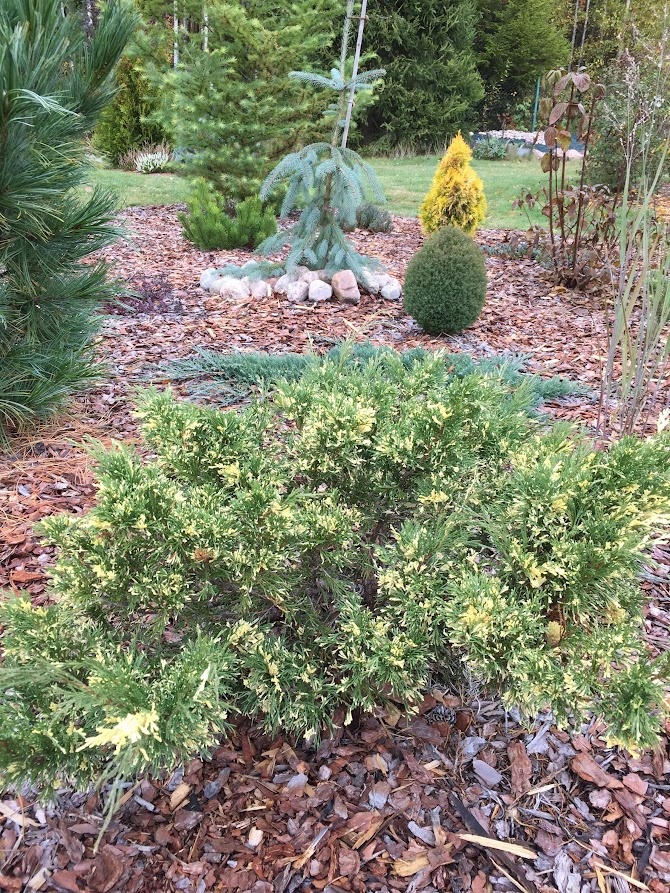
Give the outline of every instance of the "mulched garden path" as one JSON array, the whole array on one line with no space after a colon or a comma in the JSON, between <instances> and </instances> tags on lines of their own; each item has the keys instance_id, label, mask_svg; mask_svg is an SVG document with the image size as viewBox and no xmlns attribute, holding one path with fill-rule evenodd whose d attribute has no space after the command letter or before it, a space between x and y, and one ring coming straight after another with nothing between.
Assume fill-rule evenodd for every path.
<instances>
[{"instance_id":1,"label":"mulched garden path","mask_svg":"<svg viewBox=\"0 0 670 893\"><path fill-rule=\"evenodd\" d=\"M607 747L596 721L570 737L541 718L530 732L478 692L431 691L414 721L386 713L340 731L314 752L282 739L271 740L241 721L208 763L194 760L173 778L143 782L127 790L124 805L94 850L101 823L99 798L63 791L55 807L42 807L32 795L0 799L0 889L109 893L148 891L291 893L295 891L537 891L621 893L632 889L670 890L670 754L667 737L657 752L637 758ZM45 574L54 556L33 531L34 523L55 511L83 512L95 498L92 464L84 448L84 438L133 440L132 390L148 382L168 384L160 366L201 346L217 350L322 351L346 336L405 349L417 345L483 355L527 353L529 371L568 376L597 391L606 326L597 300L555 288L537 263L520 257L490 256L488 302L478 324L459 337L433 338L423 335L399 304L365 296L358 308L336 304L292 305L283 300L227 302L198 288L203 268L247 261L249 252L197 252L182 238L174 207L131 209L123 215L131 237L105 251L120 277L141 296L108 308L97 353L109 364L105 379L95 390L76 400L58 422L12 443L12 452L0 455L0 591L27 591L37 605L47 600ZM651 650L667 651L670 633L670 550L658 547L643 583L650 599L645 621ZM392 234L356 234L359 250L377 256L399 277L422 240L416 220L396 218ZM594 428L598 396L573 397L550 407L553 414ZM504 251L505 233L485 232L479 240ZM668 403L668 382L658 404Z\"/></svg>"}]
</instances>

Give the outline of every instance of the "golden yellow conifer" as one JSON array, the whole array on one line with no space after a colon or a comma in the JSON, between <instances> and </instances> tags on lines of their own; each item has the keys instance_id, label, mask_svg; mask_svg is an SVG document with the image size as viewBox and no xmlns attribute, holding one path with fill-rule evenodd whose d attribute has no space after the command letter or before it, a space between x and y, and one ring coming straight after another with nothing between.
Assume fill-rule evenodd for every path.
<instances>
[{"instance_id":1,"label":"golden yellow conifer","mask_svg":"<svg viewBox=\"0 0 670 893\"><path fill-rule=\"evenodd\" d=\"M446 225L457 226L469 235L473 235L485 217L487 207L482 180L469 165L473 153L459 132L450 144L436 171L433 181L420 209L420 218L423 230L427 235Z\"/></svg>"}]
</instances>

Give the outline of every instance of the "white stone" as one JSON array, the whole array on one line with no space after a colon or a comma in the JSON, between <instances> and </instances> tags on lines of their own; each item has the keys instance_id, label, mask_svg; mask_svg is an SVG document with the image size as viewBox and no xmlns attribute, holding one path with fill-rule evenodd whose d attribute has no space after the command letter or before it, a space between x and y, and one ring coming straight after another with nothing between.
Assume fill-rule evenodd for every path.
<instances>
[{"instance_id":1,"label":"white stone","mask_svg":"<svg viewBox=\"0 0 670 893\"><path fill-rule=\"evenodd\" d=\"M209 290L212 284L221 278L221 276L215 268L208 268L200 274L200 287Z\"/></svg>"},{"instance_id":2,"label":"white stone","mask_svg":"<svg viewBox=\"0 0 670 893\"><path fill-rule=\"evenodd\" d=\"M364 269L362 276L363 286L370 294L378 294L387 285L393 283L398 283L397 279L386 272Z\"/></svg>"},{"instance_id":3,"label":"white stone","mask_svg":"<svg viewBox=\"0 0 670 893\"><path fill-rule=\"evenodd\" d=\"M352 270L346 269L334 274L332 278L332 287L334 295L337 300L346 303L358 303L360 300L360 292L355 275Z\"/></svg>"},{"instance_id":4,"label":"white stone","mask_svg":"<svg viewBox=\"0 0 670 893\"><path fill-rule=\"evenodd\" d=\"M220 283L223 281L223 277L219 277L214 280L208 287L208 291L212 294L218 294L219 290Z\"/></svg>"},{"instance_id":5,"label":"white stone","mask_svg":"<svg viewBox=\"0 0 670 893\"><path fill-rule=\"evenodd\" d=\"M333 293L333 290L330 284L319 279L316 279L310 282L308 295L310 300L315 301L324 301L330 299Z\"/></svg>"},{"instance_id":6,"label":"white stone","mask_svg":"<svg viewBox=\"0 0 670 893\"><path fill-rule=\"evenodd\" d=\"M299 279L300 275L296 270L293 270L288 273L284 274L278 278L274 286L275 293L284 295L288 293L288 287Z\"/></svg>"},{"instance_id":7,"label":"white stone","mask_svg":"<svg viewBox=\"0 0 670 893\"><path fill-rule=\"evenodd\" d=\"M269 284L263 280L254 280L249 285L251 296L256 299L264 299L270 297L272 293L272 290Z\"/></svg>"},{"instance_id":8,"label":"white stone","mask_svg":"<svg viewBox=\"0 0 670 893\"><path fill-rule=\"evenodd\" d=\"M363 269L362 279L364 288L371 294L378 294L382 287L386 284L387 274L381 272L377 272L367 269Z\"/></svg>"},{"instance_id":9,"label":"white stone","mask_svg":"<svg viewBox=\"0 0 670 893\"><path fill-rule=\"evenodd\" d=\"M380 280L378 276L368 270L364 270L362 278L364 288L371 294L378 294L381 288Z\"/></svg>"},{"instance_id":10,"label":"white stone","mask_svg":"<svg viewBox=\"0 0 670 893\"><path fill-rule=\"evenodd\" d=\"M301 281L307 282L308 284L313 282L317 280L325 281L325 271L321 270L317 271L312 270L308 270L300 276Z\"/></svg>"},{"instance_id":11,"label":"white stone","mask_svg":"<svg viewBox=\"0 0 670 893\"><path fill-rule=\"evenodd\" d=\"M292 302L302 302L306 300L308 296L310 287L308 283L298 280L289 284L286 293L288 300ZM274 291L277 291L276 286Z\"/></svg>"},{"instance_id":12,"label":"white stone","mask_svg":"<svg viewBox=\"0 0 670 893\"><path fill-rule=\"evenodd\" d=\"M388 300L399 300L402 294L402 288L399 281L390 277L390 281L380 289L382 297Z\"/></svg>"},{"instance_id":13,"label":"white stone","mask_svg":"<svg viewBox=\"0 0 670 893\"><path fill-rule=\"evenodd\" d=\"M215 284L217 293L224 299L243 299L250 297L250 291L247 283L233 277L227 276L222 278Z\"/></svg>"}]
</instances>

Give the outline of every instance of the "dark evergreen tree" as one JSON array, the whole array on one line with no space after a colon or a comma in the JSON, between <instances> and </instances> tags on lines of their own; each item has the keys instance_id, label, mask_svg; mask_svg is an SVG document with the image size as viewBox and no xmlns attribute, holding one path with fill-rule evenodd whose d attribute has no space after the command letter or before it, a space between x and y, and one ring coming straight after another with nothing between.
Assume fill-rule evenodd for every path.
<instances>
[{"instance_id":1,"label":"dark evergreen tree","mask_svg":"<svg viewBox=\"0 0 670 893\"><path fill-rule=\"evenodd\" d=\"M567 63L571 49L561 27L558 0L504 0L477 0L478 18L475 45L477 51L478 69L484 83L485 95L482 105L482 125L498 128L524 98L532 101L538 77Z\"/></svg>"},{"instance_id":2,"label":"dark evergreen tree","mask_svg":"<svg viewBox=\"0 0 670 893\"><path fill-rule=\"evenodd\" d=\"M202 29L180 35L179 66L158 75L165 101L160 117L189 175L203 177L215 185L226 199L239 200L256 193L263 180L280 156L315 137L315 122L319 116L318 104L305 84L288 78L289 72L297 67L310 69L327 43L332 42L333 10L338 0L317 0L282 6L263 0L244 2L213 2L207 6L207 49Z\"/></svg>"},{"instance_id":3,"label":"dark evergreen tree","mask_svg":"<svg viewBox=\"0 0 670 893\"><path fill-rule=\"evenodd\" d=\"M104 109L99 123L95 130L93 141L94 147L105 154L113 165L117 166L123 156L135 149L148 144L158 144L166 141L167 135L162 127L151 119L158 106L158 98L155 90L146 79L142 55L137 47L133 47L131 52L124 56L117 68L116 77L118 92L111 104Z\"/></svg>"},{"instance_id":4,"label":"dark evergreen tree","mask_svg":"<svg viewBox=\"0 0 670 893\"><path fill-rule=\"evenodd\" d=\"M368 116L364 131L367 138L379 141L381 147L392 149L402 147L417 150L440 150L460 130L467 130L474 119L474 111L483 94L473 48L475 33L476 12L474 0L379 0L369 6L366 33L366 47L376 53L378 62L386 71L384 86Z\"/></svg>"},{"instance_id":5,"label":"dark evergreen tree","mask_svg":"<svg viewBox=\"0 0 670 893\"><path fill-rule=\"evenodd\" d=\"M98 189L84 201L78 191L87 174L83 141L114 94L113 70L135 26L135 15L115 0L108 2L89 41L79 11L60 0L2 0L0 7L0 193L0 431L7 432L48 414L91 375L90 341L96 329L95 308L115 292L103 263L83 264L82 259L109 242L115 232L111 221L114 197Z\"/></svg>"}]
</instances>

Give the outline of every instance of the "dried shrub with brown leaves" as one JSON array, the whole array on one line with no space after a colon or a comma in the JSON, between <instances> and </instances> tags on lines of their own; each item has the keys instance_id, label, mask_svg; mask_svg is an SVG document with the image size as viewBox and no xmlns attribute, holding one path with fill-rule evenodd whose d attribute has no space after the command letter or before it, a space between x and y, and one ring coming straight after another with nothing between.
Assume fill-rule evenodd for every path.
<instances>
[{"instance_id":1,"label":"dried shrub with brown leaves","mask_svg":"<svg viewBox=\"0 0 670 893\"><path fill-rule=\"evenodd\" d=\"M540 105L540 120L545 123L544 138L547 149L541 160L542 171L548 175L548 184L537 194L528 193L515 201L516 208L535 208L539 203L548 222L548 232L542 227L532 225L528 234L531 245L541 248L553 273L555 282L570 288L584 289L606 282L608 261L616 241L616 200L605 186L594 186L586 183L586 166L589 147L593 137L597 106L606 93L602 84L593 84L587 72L548 73L546 80L552 94L542 99ZM568 168L568 153L574 142L583 143L583 153L575 184Z\"/></svg>"}]
</instances>

